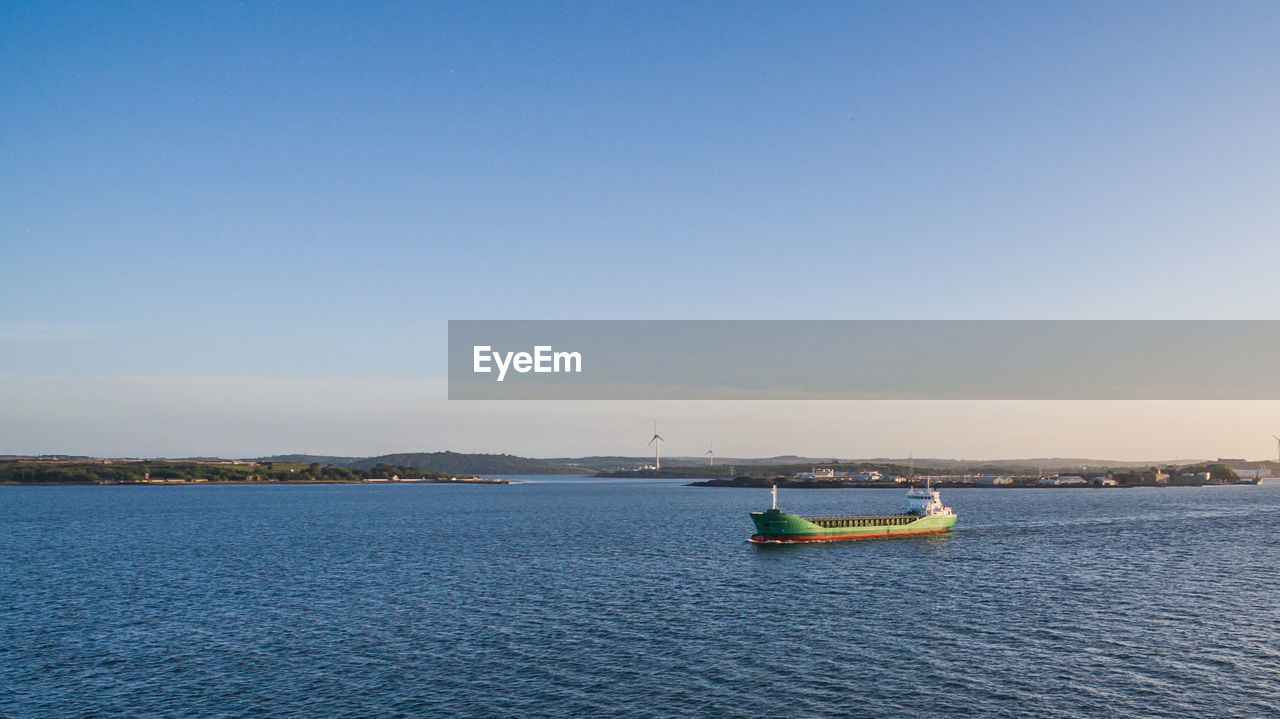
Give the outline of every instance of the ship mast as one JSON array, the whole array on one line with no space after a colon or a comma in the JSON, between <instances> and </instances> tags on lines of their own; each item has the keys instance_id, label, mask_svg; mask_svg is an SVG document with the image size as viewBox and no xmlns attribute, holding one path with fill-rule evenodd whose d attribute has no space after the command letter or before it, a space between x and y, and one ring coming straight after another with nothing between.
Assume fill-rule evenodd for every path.
<instances>
[{"instance_id":1,"label":"ship mast","mask_svg":"<svg viewBox=\"0 0 1280 719\"><path fill-rule=\"evenodd\" d=\"M909 452L909 473L908 480L909 484L914 485L915 478L914 471L914 459L913 452ZM931 477L926 476L926 490L931 490Z\"/></svg>"}]
</instances>

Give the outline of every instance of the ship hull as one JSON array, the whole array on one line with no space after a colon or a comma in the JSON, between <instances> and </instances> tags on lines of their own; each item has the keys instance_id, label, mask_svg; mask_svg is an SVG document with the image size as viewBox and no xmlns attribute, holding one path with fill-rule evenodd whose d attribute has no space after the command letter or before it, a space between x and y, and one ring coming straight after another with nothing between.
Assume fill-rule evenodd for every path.
<instances>
[{"instance_id":1,"label":"ship hull","mask_svg":"<svg viewBox=\"0 0 1280 719\"><path fill-rule=\"evenodd\" d=\"M881 539L947 533L955 523L956 515L933 516L897 515L806 518L773 510L750 513L757 531L748 541L759 544L831 542L867 539Z\"/></svg>"}]
</instances>

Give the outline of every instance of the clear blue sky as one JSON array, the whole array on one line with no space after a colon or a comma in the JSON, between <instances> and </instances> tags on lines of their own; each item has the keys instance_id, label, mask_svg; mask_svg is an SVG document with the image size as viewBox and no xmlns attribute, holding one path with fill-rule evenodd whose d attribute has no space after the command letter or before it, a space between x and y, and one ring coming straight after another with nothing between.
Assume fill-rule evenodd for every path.
<instances>
[{"instance_id":1,"label":"clear blue sky","mask_svg":"<svg viewBox=\"0 0 1280 719\"><path fill-rule=\"evenodd\" d=\"M182 453L237 419L236 410L190 400L188 429L157 440L145 421L167 397L217 378L256 382L279 401L317 401L289 383L357 378L403 382L406 396L443 378L445 322L450 318L1275 317L1280 274L1280 3L1251 3L405 3L65 4L10 2L0 12L0 384L0 427L17 443L3 451ZM590 410L547 407L546 414L448 405L431 391L432 410L402 449L516 449L537 454L571 453L568 440L530 447L515 439L531 422L566 432ZM389 431L375 423L342 433L342 392L278 435L229 429L209 454L288 450L379 451ZM176 382L169 390L133 388L96 406L105 419L89 421L83 382ZM451 429L487 412L511 428L507 443ZM581 437L579 452L623 452L630 444L603 431ZM59 398L32 430L30 397ZM605 411L646 424L651 408L610 407ZM310 421L329 422L345 446L333 445Z\"/></svg>"}]
</instances>

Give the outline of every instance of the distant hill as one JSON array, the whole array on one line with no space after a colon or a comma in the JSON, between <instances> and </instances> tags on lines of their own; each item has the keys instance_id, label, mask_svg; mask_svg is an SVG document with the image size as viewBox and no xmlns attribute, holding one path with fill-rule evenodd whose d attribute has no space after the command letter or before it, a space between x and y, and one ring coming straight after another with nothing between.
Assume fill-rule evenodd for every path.
<instances>
[{"instance_id":1,"label":"distant hill","mask_svg":"<svg viewBox=\"0 0 1280 719\"><path fill-rule=\"evenodd\" d=\"M399 467L412 467L431 473L470 475L526 474L531 475L582 474L592 471L582 467L563 464L555 461L527 458L504 454L470 454L446 451L426 453L399 453L368 457L347 457L304 455L282 455L260 458L260 461L314 463L369 470L379 463Z\"/></svg>"},{"instance_id":2,"label":"distant hill","mask_svg":"<svg viewBox=\"0 0 1280 719\"><path fill-rule=\"evenodd\" d=\"M323 466L331 465L343 467L353 467L354 463L363 459L358 457L313 455L305 454L288 454L254 458L245 458L254 461L280 463L319 464Z\"/></svg>"},{"instance_id":3,"label":"distant hill","mask_svg":"<svg viewBox=\"0 0 1280 719\"><path fill-rule=\"evenodd\" d=\"M469 474L529 474L533 475L568 474L586 473L580 468L563 465L552 461L528 458L505 454L468 454L445 451L429 453L401 453L361 459L352 464L355 468L368 469L380 463L398 466L411 466L430 472Z\"/></svg>"},{"instance_id":4,"label":"distant hill","mask_svg":"<svg viewBox=\"0 0 1280 719\"><path fill-rule=\"evenodd\" d=\"M578 471L586 473L600 471L611 471L629 469L647 464L651 464L654 460L653 455L643 457L635 456L593 456L574 458L551 458L547 461L570 467L578 468ZM699 466L708 464L706 457L699 459L684 457L668 457L664 456L661 463L665 466L677 467L690 466Z\"/></svg>"}]
</instances>

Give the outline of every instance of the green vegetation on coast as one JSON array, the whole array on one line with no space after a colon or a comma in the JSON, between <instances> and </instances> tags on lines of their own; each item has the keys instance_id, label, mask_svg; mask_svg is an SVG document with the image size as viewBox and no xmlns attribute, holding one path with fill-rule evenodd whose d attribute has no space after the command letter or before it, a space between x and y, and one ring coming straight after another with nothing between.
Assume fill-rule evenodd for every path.
<instances>
[{"instance_id":1,"label":"green vegetation on coast","mask_svg":"<svg viewBox=\"0 0 1280 719\"><path fill-rule=\"evenodd\" d=\"M663 458L662 469L652 469L645 458L612 456L536 459L504 454L477 454L435 452L390 454L371 457L283 455L253 459L188 458L184 459L111 459L76 456L0 456L0 484L84 484L249 483L253 482L316 483L391 481L479 481L478 476L587 474L607 478L660 478L683 479L701 486L822 488L899 486L906 476L928 477L939 486L1185 486L1250 483L1278 474L1280 463L1269 461L1220 460L1215 462L1170 463L1113 462L1088 459L1005 460L891 459L843 460L790 456L759 458L718 458L715 466L702 459L682 457ZM1064 480L1056 485L1046 480Z\"/></svg>"},{"instance_id":2,"label":"green vegetation on coast","mask_svg":"<svg viewBox=\"0 0 1280 719\"><path fill-rule=\"evenodd\" d=\"M481 480L464 473L427 472L417 467L377 463L367 470L314 463L229 460L177 460L41 459L14 459L0 461L0 484L175 484L198 483L353 483L383 480L468 481L500 483L507 480Z\"/></svg>"},{"instance_id":3,"label":"green vegetation on coast","mask_svg":"<svg viewBox=\"0 0 1280 719\"><path fill-rule=\"evenodd\" d=\"M465 474L478 475L492 474L505 475L562 475L591 473L591 469L574 463L570 460L549 460L529 458L506 454L482 454L443 451L439 452L398 453L367 457L320 456L312 455L280 455L258 458L264 462L286 462L308 464L314 463L355 469L372 470L378 465L416 468L421 471L455 475Z\"/></svg>"}]
</instances>

